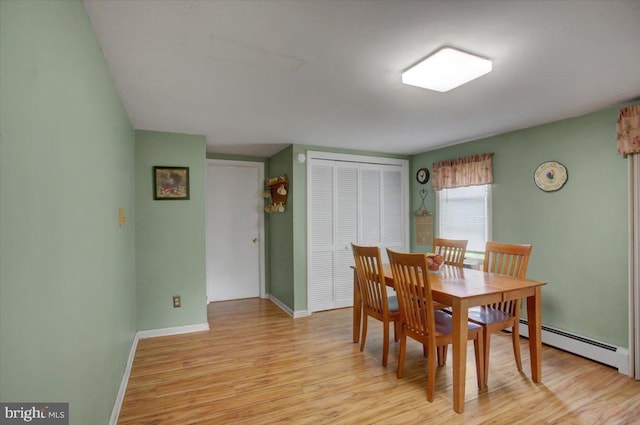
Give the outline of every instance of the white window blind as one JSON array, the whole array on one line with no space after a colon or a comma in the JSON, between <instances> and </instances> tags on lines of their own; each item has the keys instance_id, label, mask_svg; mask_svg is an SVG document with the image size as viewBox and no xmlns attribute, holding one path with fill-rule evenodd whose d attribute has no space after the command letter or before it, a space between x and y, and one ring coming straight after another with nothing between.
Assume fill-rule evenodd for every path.
<instances>
[{"instance_id":1,"label":"white window blind","mask_svg":"<svg viewBox=\"0 0 640 425\"><path fill-rule=\"evenodd\" d=\"M462 187L451 189L443 189L437 192L437 203L438 235L443 238L468 240L467 251L483 252L487 241L490 237L491 208L490 195L491 185L486 185Z\"/></svg>"}]
</instances>

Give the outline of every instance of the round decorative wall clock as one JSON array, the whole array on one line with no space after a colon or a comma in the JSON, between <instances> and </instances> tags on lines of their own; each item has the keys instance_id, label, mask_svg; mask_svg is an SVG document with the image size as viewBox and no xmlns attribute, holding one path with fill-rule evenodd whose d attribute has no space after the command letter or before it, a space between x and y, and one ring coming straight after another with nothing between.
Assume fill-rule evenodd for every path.
<instances>
[{"instance_id":1,"label":"round decorative wall clock","mask_svg":"<svg viewBox=\"0 0 640 425\"><path fill-rule=\"evenodd\" d=\"M426 184L430 178L430 174L428 169L426 168L421 168L417 171L416 176L416 180L421 184Z\"/></svg>"},{"instance_id":2,"label":"round decorative wall clock","mask_svg":"<svg viewBox=\"0 0 640 425\"><path fill-rule=\"evenodd\" d=\"M562 188L568 179L568 175L566 167L561 163L554 161L548 161L539 165L535 171L534 176L534 181L538 188L546 192L551 192L556 191Z\"/></svg>"}]
</instances>

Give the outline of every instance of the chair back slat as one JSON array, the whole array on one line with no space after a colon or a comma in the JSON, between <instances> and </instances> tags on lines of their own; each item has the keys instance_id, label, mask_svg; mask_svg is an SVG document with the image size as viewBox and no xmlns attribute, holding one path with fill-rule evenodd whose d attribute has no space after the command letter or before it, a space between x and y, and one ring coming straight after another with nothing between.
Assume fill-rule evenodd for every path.
<instances>
[{"instance_id":1,"label":"chair back slat","mask_svg":"<svg viewBox=\"0 0 640 425\"><path fill-rule=\"evenodd\" d=\"M414 254L397 252L387 249L399 305L401 321L408 331L428 339L434 339L430 342L435 343L435 327L434 310L430 284L428 276L428 267L425 255L418 253Z\"/></svg>"},{"instance_id":2,"label":"chair back slat","mask_svg":"<svg viewBox=\"0 0 640 425\"><path fill-rule=\"evenodd\" d=\"M512 244L493 242L486 242L483 270L487 272L502 274L521 279L525 279L529 260L532 248L532 244ZM517 309L519 309L519 300L512 300L493 304L489 306L513 316L517 314Z\"/></svg>"},{"instance_id":3,"label":"chair back slat","mask_svg":"<svg viewBox=\"0 0 640 425\"><path fill-rule=\"evenodd\" d=\"M467 240L459 240L439 238L433 238L433 252L442 255L445 263L451 265L459 267L463 267L466 250L468 242Z\"/></svg>"},{"instance_id":4,"label":"chair back slat","mask_svg":"<svg viewBox=\"0 0 640 425\"><path fill-rule=\"evenodd\" d=\"M381 316L386 316L388 312L387 306L388 300L384 278L384 272L379 248L374 246L369 247L352 244L357 276L359 281L364 310L375 312Z\"/></svg>"}]
</instances>

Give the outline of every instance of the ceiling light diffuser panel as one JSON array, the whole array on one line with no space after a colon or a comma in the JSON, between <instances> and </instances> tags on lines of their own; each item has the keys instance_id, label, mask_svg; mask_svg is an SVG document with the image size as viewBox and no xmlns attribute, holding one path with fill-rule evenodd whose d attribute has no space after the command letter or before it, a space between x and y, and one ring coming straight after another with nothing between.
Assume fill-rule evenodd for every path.
<instances>
[{"instance_id":1,"label":"ceiling light diffuser panel","mask_svg":"<svg viewBox=\"0 0 640 425\"><path fill-rule=\"evenodd\" d=\"M409 69L402 74L402 83L440 92L446 92L488 73L492 71L492 62L487 59L447 47L439 50L419 63Z\"/></svg>"}]
</instances>

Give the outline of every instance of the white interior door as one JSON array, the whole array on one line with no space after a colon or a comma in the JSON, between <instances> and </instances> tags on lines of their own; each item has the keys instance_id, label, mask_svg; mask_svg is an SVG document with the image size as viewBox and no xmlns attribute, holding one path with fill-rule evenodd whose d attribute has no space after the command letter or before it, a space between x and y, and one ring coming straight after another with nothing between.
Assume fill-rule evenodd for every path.
<instances>
[{"instance_id":1,"label":"white interior door","mask_svg":"<svg viewBox=\"0 0 640 425\"><path fill-rule=\"evenodd\" d=\"M208 160L207 169L207 191L206 254L207 258L206 265L207 296L208 302L264 296L264 288L263 197L262 199L264 171L262 163Z\"/></svg>"}]
</instances>

